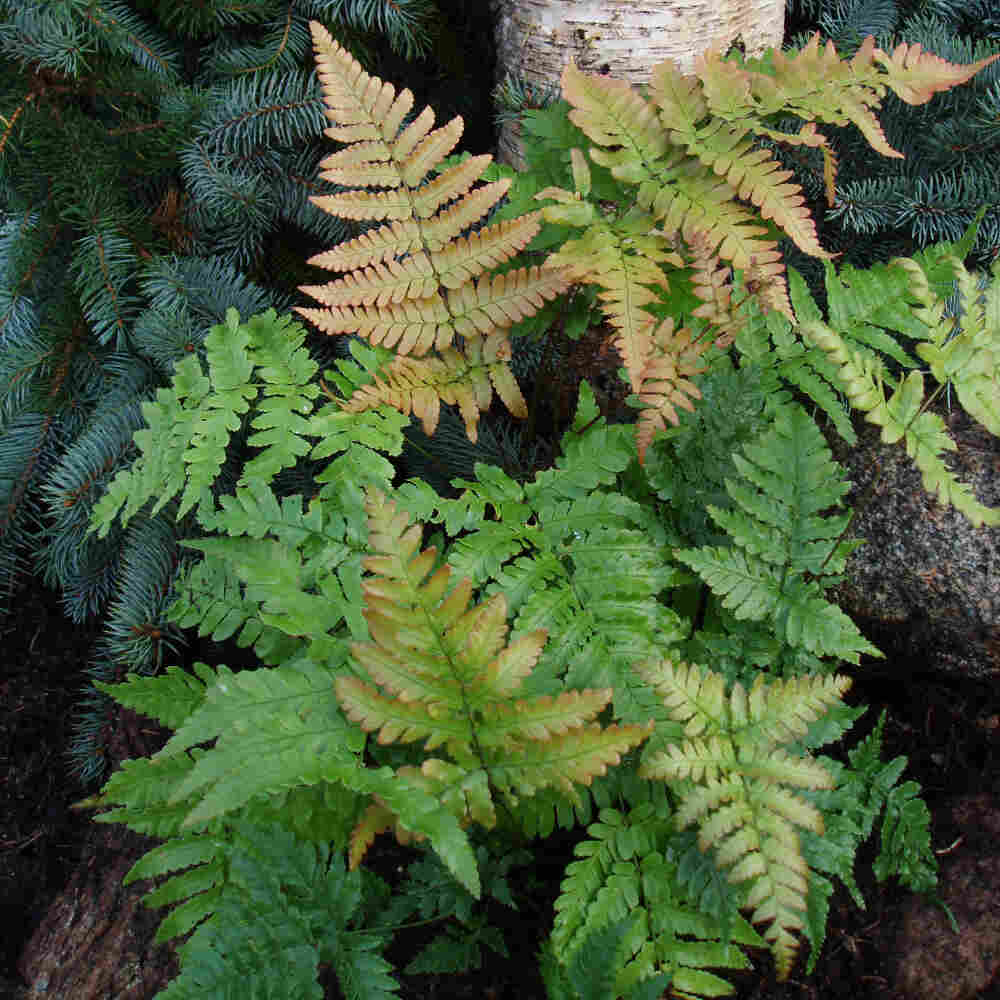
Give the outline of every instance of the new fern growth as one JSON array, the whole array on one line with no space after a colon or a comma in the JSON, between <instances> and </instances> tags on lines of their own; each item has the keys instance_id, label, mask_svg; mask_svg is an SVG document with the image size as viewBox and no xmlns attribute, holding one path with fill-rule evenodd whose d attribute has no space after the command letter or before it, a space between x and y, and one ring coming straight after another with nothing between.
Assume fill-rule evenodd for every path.
<instances>
[{"instance_id":1,"label":"new fern growth","mask_svg":"<svg viewBox=\"0 0 1000 1000\"><path fill-rule=\"evenodd\" d=\"M790 56L776 51L768 58L739 65L711 52L702 57L694 77L683 77L669 61L654 67L646 96L619 80L581 73L571 62L562 73L563 95L572 107L570 118L591 142L590 159L635 193L617 212L606 212L591 194L590 167L579 153L573 160L574 192L551 186L535 195L558 203L543 210L547 220L584 230L549 258L546 266L566 267L576 281L597 283L639 412L638 443L641 458L656 432L677 421L676 406L690 409L699 392L689 379L699 371L701 327L679 325L674 314L657 322L650 306L670 300L687 277L700 304L690 314L709 323L722 344L732 339L743 326L728 284L730 268L740 271L762 307L794 319L774 227L812 257L831 258L820 246L801 189L768 151L753 147L755 135L786 144L817 147L823 152L828 201L835 200L836 161L816 122L857 125L873 148L888 156L900 156L886 142L874 114L888 87L909 104L925 103L935 93L964 82L999 55L960 67L902 43L889 55L876 48L870 36L849 63L840 60L831 44L820 50L817 34L800 53ZM807 120L796 136L776 131L770 124L782 110Z\"/></svg>"}]
</instances>

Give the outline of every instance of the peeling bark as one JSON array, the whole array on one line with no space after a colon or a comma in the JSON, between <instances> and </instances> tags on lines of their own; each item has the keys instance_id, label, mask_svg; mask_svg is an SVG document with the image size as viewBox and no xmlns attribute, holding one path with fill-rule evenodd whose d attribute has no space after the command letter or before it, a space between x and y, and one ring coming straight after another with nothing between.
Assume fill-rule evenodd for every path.
<instances>
[{"instance_id":1,"label":"peeling bark","mask_svg":"<svg viewBox=\"0 0 1000 1000\"><path fill-rule=\"evenodd\" d=\"M772 46L780 46L783 38L785 0L491 0L495 21L498 82L512 73L538 89L557 88L561 71L571 58L584 72L602 72L633 83L646 83L655 64L672 58L684 73L692 73L696 56L710 48L724 51L739 38L748 54L758 54ZM521 169L520 140L507 125L501 132L498 158Z\"/></svg>"}]
</instances>

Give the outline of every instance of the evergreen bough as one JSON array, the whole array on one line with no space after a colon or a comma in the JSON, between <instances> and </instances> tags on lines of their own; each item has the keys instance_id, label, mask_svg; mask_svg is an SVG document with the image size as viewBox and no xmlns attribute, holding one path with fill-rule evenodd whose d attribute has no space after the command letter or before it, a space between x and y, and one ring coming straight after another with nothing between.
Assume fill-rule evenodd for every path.
<instances>
[{"instance_id":1,"label":"evergreen bough","mask_svg":"<svg viewBox=\"0 0 1000 1000\"><path fill-rule=\"evenodd\" d=\"M351 225L315 209L308 197L333 189L315 178L321 150L322 102L311 68L309 18L319 18L375 65L393 51L403 57L427 56L444 29L430 0L331 0L322 3L249 0L235 9L228 2L71 3L0 3L0 453L0 613L8 609L13 588L29 572L59 591L67 615L74 623L97 618L105 626L86 673L96 679L122 678L128 671L155 672L183 636L163 619L177 560L177 526L172 518L149 516L99 539L85 534L92 506L114 474L136 456L132 435L142 424L141 406L169 381L179 361L204 351L205 337L232 306L245 316L290 308L293 288L310 274L301 261L303 247L329 245L350 235ZM87 697L77 716L71 767L85 784L99 779L116 716L108 699ZM291 473L279 489L302 487ZM328 364L331 353L312 350Z\"/></svg>"}]
</instances>

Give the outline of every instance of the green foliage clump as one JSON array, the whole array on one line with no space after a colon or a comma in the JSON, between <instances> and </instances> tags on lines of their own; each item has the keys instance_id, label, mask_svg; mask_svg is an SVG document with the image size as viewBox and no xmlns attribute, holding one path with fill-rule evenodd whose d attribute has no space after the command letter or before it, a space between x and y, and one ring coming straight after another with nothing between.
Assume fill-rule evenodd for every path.
<instances>
[{"instance_id":1,"label":"green foliage clump","mask_svg":"<svg viewBox=\"0 0 1000 1000\"><path fill-rule=\"evenodd\" d=\"M518 905L511 868L532 863L557 828L577 840L553 903L556 917L538 958L550 997L712 997L732 992L725 971L747 967L745 948L768 946L782 979L791 973L804 937L818 955L835 878L856 894L855 852L879 825L876 875L932 892L935 868L927 813L899 761L881 762L881 724L844 758L816 752L843 739L863 712L842 703L851 680L837 669L876 651L826 596L851 552L845 478L802 399L852 434L838 402L884 422L896 441L922 433L921 406L884 358L902 366L908 336L942 383L958 385L992 428L998 329L993 290L967 306L976 347L947 331L929 287L939 250L873 273L871 281L828 269L829 326L796 273L786 279L758 217L729 190L716 189L708 237L691 200L709 183L707 109L724 121L737 77L764 96L799 84L786 63L772 85L766 70L715 65L700 83L660 73L657 110L625 88L568 71L567 92L597 147L551 156L559 212L459 237L498 201L472 187L488 164L443 161L457 137L453 122L434 131L426 114L403 126L411 98L370 77L320 30L314 31L337 134L345 144L330 165L353 184L326 204L392 219L331 252L324 262L350 276L309 290L325 310L299 310L337 333L358 333L347 357L320 376L302 352L302 328L284 316L231 314L149 405L137 461L113 480L90 525L97 533L156 504L198 521L168 614L173 623L254 649L262 666L237 672L221 664L101 685L115 699L174 731L153 758L128 761L87 804L105 810L96 817L165 839L128 877L170 876L151 901L171 905L161 937L193 932L171 995L269 989L276 968L311 997L319 963L330 963L347 997L387 996L398 987L380 953L414 911L449 924L415 961L414 969L460 970L507 948L486 904ZM602 289L574 305L585 318L605 309L627 365L658 384L659 414L683 381L684 412L640 428L608 422L584 377L566 423L552 427L554 462L519 478L480 460L446 497L420 478L401 481L394 466L411 413L432 432L450 393L471 436L490 410L484 387L515 400L509 336L527 335L565 275ZM754 204L792 228L808 243L807 220L744 140L741 124L731 146L754 169ZM396 893L364 866L372 842L386 832L416 853ZM537 239L561 247L543 267L516 268L514 245ZM275 481L306 465L308 490L279 498ZM931 450L913 454L923 471L960 497ZM814 50L804 61L844 87L840 64ZM702 412L712 398L739 400L721 424ZM757 243L764 269L732 248L737 236ZM869 46L858 72L876 74L885 54ZM668 354L692 366L674 383L663 372ZM233 922L245 917L253 943L237 948ZM903 87L911 69L890 59L889 77ZM886 384L908 397L904 408L883 400ZM967 71L950 67L923 88ZM598 189L613 202L597 219ZM867 109L858 124L876 135Z\"/></svg>"}]
</instances>

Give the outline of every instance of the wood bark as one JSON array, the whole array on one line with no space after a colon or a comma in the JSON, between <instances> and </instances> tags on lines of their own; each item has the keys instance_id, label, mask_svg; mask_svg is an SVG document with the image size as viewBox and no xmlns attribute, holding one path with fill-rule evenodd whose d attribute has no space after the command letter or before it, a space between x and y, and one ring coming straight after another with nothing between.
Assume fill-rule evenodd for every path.
<instances>
[{"instance_id":1,"label":"wood bark","mask_svg":"<svg viewBox=\"0 0 1000 1000\"><path fill-rule=\"evenodd\" d=\"M785 0L491 0L494 17L498 83L511 73L539 90L558 89L562 69L571 58L585 72L602 73L637 84L647 82L654 65L672 58L684 74L693 72L696 56L709 49L726 51L733 42L741 41L747 54L759 54L771 46L780 47L783 38ZM517 128L506 126L501 130L498 158L519 168L523 167Z\"/></svg>"}]
</instances>

